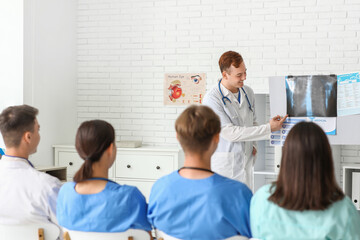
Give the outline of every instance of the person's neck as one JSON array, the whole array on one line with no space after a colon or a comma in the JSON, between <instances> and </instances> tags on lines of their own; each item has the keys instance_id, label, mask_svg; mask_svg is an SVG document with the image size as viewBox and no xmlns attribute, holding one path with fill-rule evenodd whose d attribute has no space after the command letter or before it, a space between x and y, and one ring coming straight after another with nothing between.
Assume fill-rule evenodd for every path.
<instances>
[{"instance_id":1,"label":"person's neck","mask_svg":"<svg viewBox=\"0 0 360 240\"><path fill-rule=\"evenodd\" d=\"M239 91L239 89L238 88L234 88L234 87L228 85L227 82L223 80L222 82L221 80L221 84L228 90L233 93L238 93Z\"/></svg>"},{"instance_id":2,"label":"person's neck","mask_svg":"<svg viewBox=\"0 0 360 240\"><path fill-rule=\"evenodd\" d=\"M28 151L21 148L6 148L5 153L5 155L16 157L28 159L29 157L29 153Z\"/></svg>"},{"instance_id":3,"label":"person's neck","mask_svg":"<svg viewBox=\"0 0 360 240\"><path fill-rule=\"evenodd\" d=\"M107 167L102 165L100 161L98 162L93 163L92 168L93 172L92 177L107 178L108 178L108 169Z\"/></svg>"},{"instance_id":4,"label":"person's neck","mask_svg":"<svg viewBox=\"0 0 360 240\"><path fill-rule=\"evenodd\" d=\"M185 167L191 167L204 169L211 170L210 158L211 157L206 155L208 154L185 154L184 168ZM193 169L182 169L179 173L181 176L186 178L193 179L199 179L206 178L212 175L213 175L213 173L206 171L199 170Z\"/></svg>"}]
</instances>

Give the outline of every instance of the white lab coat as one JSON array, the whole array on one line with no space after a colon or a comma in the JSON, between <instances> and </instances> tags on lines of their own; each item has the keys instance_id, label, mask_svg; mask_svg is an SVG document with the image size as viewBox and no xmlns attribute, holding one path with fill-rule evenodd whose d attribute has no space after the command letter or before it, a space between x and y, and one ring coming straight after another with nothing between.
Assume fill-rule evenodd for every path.
<instances>
[{"instance_id":1,"label":"white lab coat","mask_svg":"<svg viewBox=\"0 0 360 240\"><path fill-rule=\"evenodd\" d=\"M269 123L259 126L256 121L254 92L250 87L246 86L243 87L249 99L253 111L251 111L245 95L243 91L239 89L241 95L240 104L237 97L220 83L221 90L224 96L229 98L231 103L225 99L226 105L224 105L218 83L216 86L205 95L203 103L213 109L216 114L220 117L221 125L220 140L216 151L213 155L211 161L211 166L212 170L224 176L243 182L248 185L250 189L253 189L253 168L255 157L252 155L253 147L257 147L254 141L270 139L271 128Z\"/></svg>"},{"instance_id":2,"label":"white lab coat","mask_svg":"<svg viewBox=\"0 0 360 240\"><path fill-rule=\"evenodd\" d=\"M61 182L56 178L42 172L38 171L29 165L29 164L25 159L10 157L3 155L0 161L0 224L24 224L32 222L50 222L57 225L56 212L56 203L58 192L61 186Z\"/></svg>"}]
</instances>

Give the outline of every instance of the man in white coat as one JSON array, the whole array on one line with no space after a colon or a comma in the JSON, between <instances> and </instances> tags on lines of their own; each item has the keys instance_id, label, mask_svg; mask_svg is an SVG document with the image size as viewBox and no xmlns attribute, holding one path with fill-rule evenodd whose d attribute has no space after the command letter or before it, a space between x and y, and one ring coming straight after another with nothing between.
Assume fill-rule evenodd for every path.
<instances>
[{"instance_id":1,"label":"man in white coat","mask_svg":"<svg viewBox=\"0 0 360 240\"><path fill-rule=\"evenodd\" d=\"M203 102L210 107L219 115L221 122L220 142L216 151L213 155L211 161L211 169L216 172L222 175L246 183L252 190L253 167L257 150L255 141L269 139L271 132L280 130L282 124L287 117L274 116L267 124L260 125L256 122L255 107L255 99L253 90L249 87L244 85L246 78L246 67L242 57L239 53L232 51L227 51L219 58L219 65L222 76L217 85L206 94Z\"/></svg>"},{"instance_id":2,"label":"man in white coat","mask_svg":"<svg viewBox=\"0 0 360 240\"><path fill-rule=\"evenodd\" d=\"M56 201L61 182L56 178L36 170L28 159L30 155L36 152L40 139L39 131L40 127L36 118L38 110L28 105L23 105L19 106L14 106L6 108L0 115L0 130L3 137L6 148L5 152L0 161L0 224L25 224L31 222L49 222L57 224L56 215Z\"/></svg>"}]
</instances>

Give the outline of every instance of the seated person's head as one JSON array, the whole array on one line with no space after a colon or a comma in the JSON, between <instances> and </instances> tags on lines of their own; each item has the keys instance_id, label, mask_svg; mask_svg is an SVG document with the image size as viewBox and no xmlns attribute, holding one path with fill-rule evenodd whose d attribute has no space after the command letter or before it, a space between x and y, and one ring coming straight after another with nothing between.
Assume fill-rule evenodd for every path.
<instances>
[{"instance_id":1,"label":"seated person's head","mask_svg":"<svg viewBox=\"0 0 360 240\"><path fill-rule=\"evenodd\" d=\"M109 165L106 167L110 168L114 161L116 156L115 136L115 132L113 126L105 121L101 120L90 120L82 123L79 127L76 136L76 141L75 146L77 151L80 156L85 162L79 170L74 177L74 181L79 182L91 178L93 170L92 169L94 163L99 163L103 156L107 157L106 158L104 164Z\"/></svg>"},{"instance_id":2,"label":"seated person's head","mask_svg":"<svg viewBox=\"0 0 360 240\"><path fill-rule=\"evenodd\" d=\"M206 106L202 105L192 105L183 111L181 115L177 119L175 123L175 127L178 139L185 153L189 152L194 153L202 153L209 150L212 146L214 138L217 146L219 138L219 134L221 129L219 117L216 115L212 109ZM213 150L214 152L216 149L216 145Z\"/></svg>"},{"instance_id":3,"label":"seated person's head","mask_svg":"<svg viewBox=\"0 0 360 240\"><path fill-rule=\"evenodd\" d=\"M37 109L27 105L20 105L18 106L12 106L7 108L1 113L0 118L0 130L4 140L5 145L7 149L21 149L28 154L35 153L40 140L39 129L40 127L36 118L38 111Z\"/></svg>"},{"instance_id":4,"label":"seated person's head","mask_svg":"<svg viewBox=\"0 0 360 240\"><path fill-rule=\"evenodd\" d=\"M275 186L276 190L268 199L278 204L281 207L292 210L321 210L325 209L332 203L343 198L344 194L336 182L332 154L329 142L327 137L323 130L317 124L310 122L300 122L291 129L285 141L282 152L281 165L279 175Z\"/></svg>"}]
</instances>

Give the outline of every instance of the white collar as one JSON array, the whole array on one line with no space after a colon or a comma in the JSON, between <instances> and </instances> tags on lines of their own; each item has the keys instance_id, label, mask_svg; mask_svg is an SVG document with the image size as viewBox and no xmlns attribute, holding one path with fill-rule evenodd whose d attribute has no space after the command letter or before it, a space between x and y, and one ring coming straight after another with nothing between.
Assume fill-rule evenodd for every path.
<instances>
[{"instance_id":1,"label":"white collar","mask_svg":"<svg viewBox=\"0 0 360 240\"><path fill-rule=\"evenodd\" d=\"M221 80L220 87L223 94L225 96L231 95L235 97L235 95L236 97L238 92L239 94L240 93L240 89L239 88L237 93L235 93L233 93L224 86L222 82L224 80Z\"/></svg>"},{"instance_id":2,"label":"white collar","mask_svg":"<svg viewBox=\"0 0 360 240\"><path fill-rule=\"evenodd\" d=\"M2 161L11 162L21 162L25 163L31 167L32 167L27 159L20 157L12 156L2 155L2 159L1 157L0 162Z\"/></svg>"}]
</instances>

